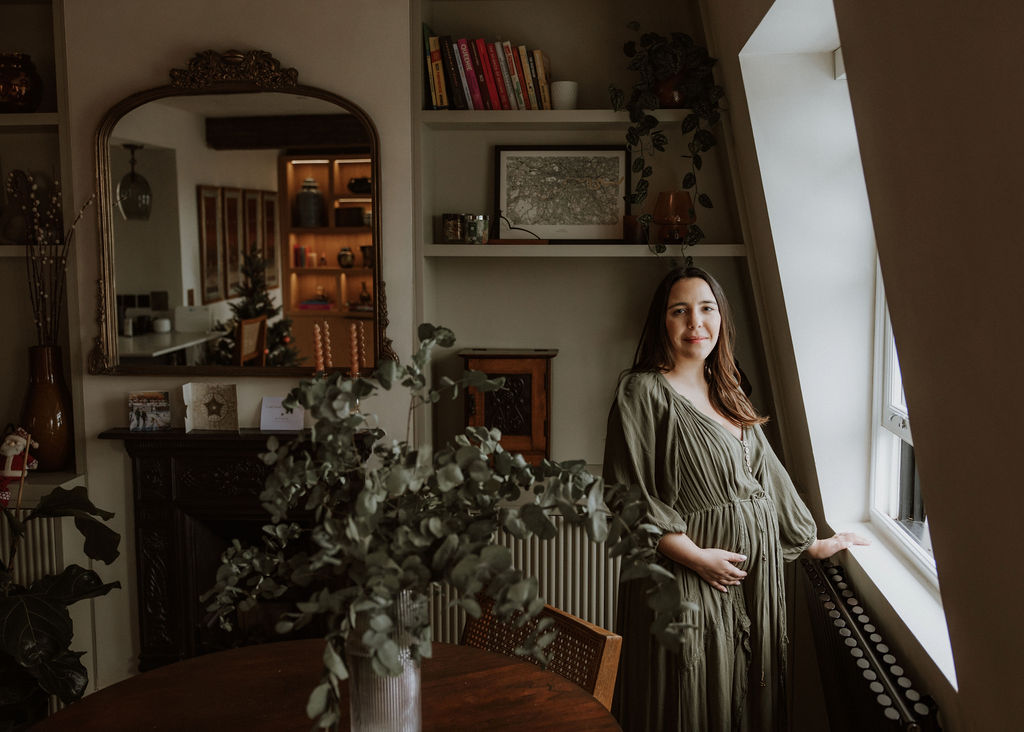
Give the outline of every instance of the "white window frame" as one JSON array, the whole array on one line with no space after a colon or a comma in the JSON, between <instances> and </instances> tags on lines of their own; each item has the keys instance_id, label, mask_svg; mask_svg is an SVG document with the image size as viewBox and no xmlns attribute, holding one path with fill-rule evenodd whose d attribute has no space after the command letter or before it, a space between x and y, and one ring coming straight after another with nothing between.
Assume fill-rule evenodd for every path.
<instances>
[{"instance_id":1,"label":"white window frame","mask_svg":"<svg viewBox=\"0 0 1024 732\"><path fill-rule=\"evenodd\" d=\"M899 513L899 472L901 439L913 445L909 414L903 396L900 369L880 271L876 266L875 348L873 401L872 482L870 493L870 520L872 525L894 548L903 559L917 569L934 588L939 587L934 556L913 537L892 517Z\"/></svg>"}]
</instances>

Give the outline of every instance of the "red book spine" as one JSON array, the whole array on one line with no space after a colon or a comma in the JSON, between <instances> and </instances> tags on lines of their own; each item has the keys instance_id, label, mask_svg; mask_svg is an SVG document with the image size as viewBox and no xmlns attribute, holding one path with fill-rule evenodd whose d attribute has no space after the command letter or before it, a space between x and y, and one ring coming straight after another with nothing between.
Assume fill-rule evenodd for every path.
<instances>
[{"instance_id":1,"label":"red book spine","mask_svg":"<svg viewBox=\"0 0 1024 732\"><path fill-rule=\"evenodd\" d=\"M482 39L476 39L475 43L477 55L480 60L480 65L483 72L487 93L491 103L490 109L501 110L502 108L500 99L491 69L489 57L487 51L487 43Z\"/></svg>"},{"instance_id":2,"label":"red book spine","mask_svg":"<svg viewBox=\"0 0 1024 732\"><path fill-rule=\"evenodd\" d=\"M512 55L515 63L516 71L519 80L525 107L527 109L535 109L528 93L527 76L529 72L527 67L525 75L522 63L522 59L520 54L516 47L513 47L513 51Z\"/></svg>"},{"instance_id":3,"label":"red book spine","mask_svg":"<svg viewBox=\"0 0 1024 732\"><path fill-rule=\"evenodd\" d=\"M478 76L473 62L469 44L466 39L462 38L457 41L459 49L461 61L469 88L474 110L479 110L484 109L485 105L483 99L478 83Z\"/></svg>"},{"instance_id":4,"label":"red book spine","mask_svg":"<svg viewBox=\"0 0 1024 732\"><path fill-rule=\"evenodd\" d=\"M483 104L482 109L493 109L486 83L486 79L479 55L474 41L470 40L468 46L477 80L477 84L479 89Z\"/></svg>"},{"instance_id":5,"label":"red book spine","mask_svg":"<svg viewBox=\"0 0 1024 732\"><path fill-rule=\"evenodd\" d=\"M504 110L509 110L513 108L508 97L508 92L505 86L500 63L497 53L493 43L485 43L494 81L500 101L500 108Z\"/></svg>"}]
</instances>

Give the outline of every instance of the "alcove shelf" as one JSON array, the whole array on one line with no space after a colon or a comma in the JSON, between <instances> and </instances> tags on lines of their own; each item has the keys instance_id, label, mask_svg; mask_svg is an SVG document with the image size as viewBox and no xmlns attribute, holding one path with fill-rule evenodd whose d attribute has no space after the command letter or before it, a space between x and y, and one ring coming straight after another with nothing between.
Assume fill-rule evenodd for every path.
<instances>
[{"instance_id":1,"label":"alcove shelf","mask_svg":"<svg viewBox=\"0 0 1024 732\"><path fill-rule=\"evenodd\" d=\"M624 130L629 121L627 112L608 109L577 109L569 110L419 110L417 120L422 126L437 130L514 130L519 129L542 130L571 129L605 129ZM664 124L680 122L690 113L690 109L658 109L653 114Z\"/></svg>"},{"instance_id":2,"label":"alcove shelf","mask_svg":"<svg viewBox=\"0 0 1024 732\"><path fill-rule=\"evenodd\" d=\"M659 256L643 245L604 244L595 242L591 244L541 244L505 245L428 244L424 246L424 252L427 257L482 258L504 257L525 258L641 258L661 256L667 259L681 255L677 247L671 247ZM703 244L687 248L686 255L697 258L710 257L745 257L746 250L743 244Z\"/></svg>"}]
</instances>

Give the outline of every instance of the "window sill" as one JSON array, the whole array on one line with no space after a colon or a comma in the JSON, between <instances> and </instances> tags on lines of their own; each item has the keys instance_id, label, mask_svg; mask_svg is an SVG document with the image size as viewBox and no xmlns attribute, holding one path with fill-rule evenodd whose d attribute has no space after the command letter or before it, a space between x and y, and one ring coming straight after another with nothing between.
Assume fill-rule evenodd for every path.
<instances>
[{"instance_id":1,"label":"window sill","mask_svg":"<svg viewBox=\"0 0 1024 732\"><path fill-rule=\"evenodd\" d=\"M947 684L954 693L957 689L956 673L941 598L935 583L915 568L909 567L898 549L892 545L892 540L869 523L860 523L848 528L870 540L872 545L852 547L844 557L838 557L849 570L854 583L867 605L888 616L883 622L889 634L914 639L901 650L908 655L907 665L918 670L935 697L945 696L935 688L935 682Z\"/></svg>"}]
</instances>

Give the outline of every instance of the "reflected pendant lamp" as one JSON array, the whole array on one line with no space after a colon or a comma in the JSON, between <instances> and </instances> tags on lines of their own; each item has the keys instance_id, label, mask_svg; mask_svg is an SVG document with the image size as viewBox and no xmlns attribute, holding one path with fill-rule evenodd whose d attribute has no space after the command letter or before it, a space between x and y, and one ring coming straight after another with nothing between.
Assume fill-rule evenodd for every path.
<instances>
[{"instance_id":1,"label":"reflected pendant lamp","mask_svg":"<svg viewBox=\"0 0 1024 732\"><path fill-rule=\"evenodd\" d=\"M133 144L125 144L124 146L130 153L130 171L118 183L116 194L118 208L123 218L127 220L149 220L151 209L152 195L150 186L146 179L135 171L136 161L134 152L144 146Z\"/></svg>"}]
</instances>

